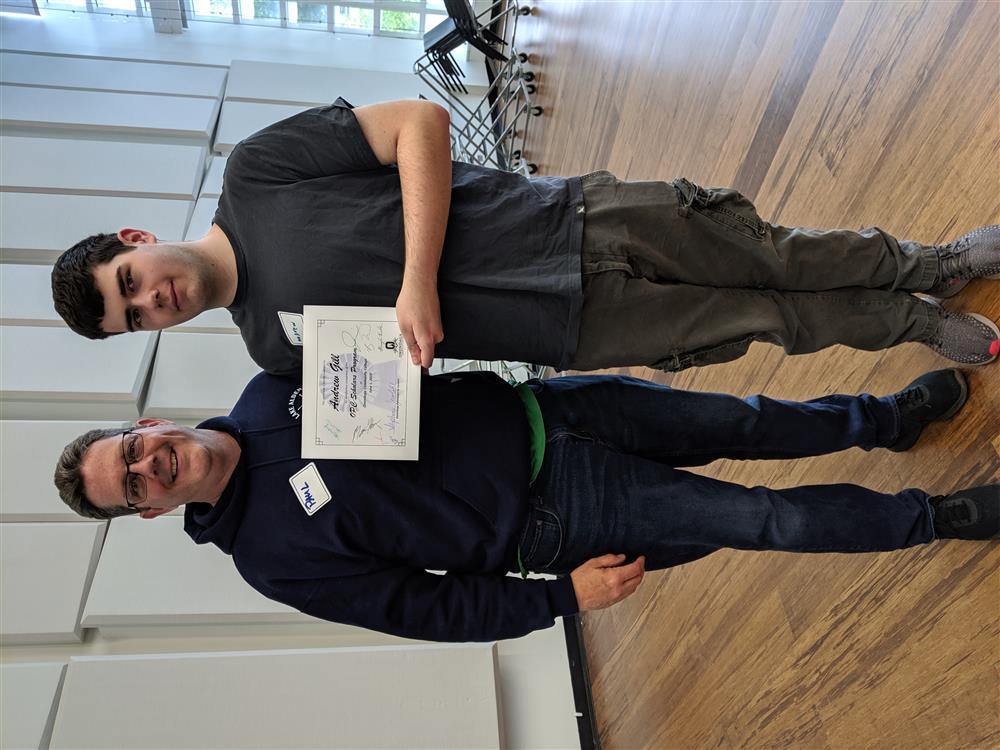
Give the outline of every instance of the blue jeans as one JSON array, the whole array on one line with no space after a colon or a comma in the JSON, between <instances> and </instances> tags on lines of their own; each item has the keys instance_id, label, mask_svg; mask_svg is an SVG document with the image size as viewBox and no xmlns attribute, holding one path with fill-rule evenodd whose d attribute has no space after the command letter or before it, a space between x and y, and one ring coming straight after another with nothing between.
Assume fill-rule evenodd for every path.
<instances>
[{"instance_id":1,"label":"blue jeans","mask_svg":"<svg viewBox=\"0 0 1000 750\"><path fill-rule=\"evenodd\" d=\"M782 459L826 454L857 446L865 450L891 444L899 435L899 413L892 397L834 395L806 402L781 401L759 396L742 399L730 395L683 391L632 378L613 376L563 377L531 384L546 423L545 459L533 489L532 507L519 546L524 567L535 572L567 573L589 559L607 553L646 555L646 569L660 569L695 560L721 548L807 552L859 552L893 550L928 542L934 538L928 493L913 488L891 495L848 484L806 486L777 490L764 487L750 488L686 472L677 467L703 465L718 459Z\"/></svg>"}]
</instances>

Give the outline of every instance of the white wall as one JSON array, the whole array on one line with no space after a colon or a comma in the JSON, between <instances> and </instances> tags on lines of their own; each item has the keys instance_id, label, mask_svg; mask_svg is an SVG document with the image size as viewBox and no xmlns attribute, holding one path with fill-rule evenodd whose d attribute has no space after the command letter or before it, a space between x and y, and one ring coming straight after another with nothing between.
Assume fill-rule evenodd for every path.
<instances>
[{"instance_id":1,"label":"white wall","mask_svg":"<svg viewBox=\"0 0 1000 750\"><path fill-rule=\"evenodd\" d=\"M54 643L80 641L82 635L79 614L87 595L93 568L99 555L106 527L102 522L68 523L0 523L0 553L3 563L0 579L4 605L0 609L0 636L6 644L31 643Z\"/></svg>"},{"instance_id":2,"label":"white wall","mask_svg":"<svg viewBox=\"0 0 1000 750\"><path fill-rule=\"evenodd\" d=\"M39 263L50 267L61 252L81 238L102 231L110 231L126 223L151 231L159 237L178 238L183 237L194 202L189 200L144 198L125 195L38 193L9 192L10 185L5 182L5 192L0 193L0 257L4 263Z\"/></svg>"},{"instance_id":3,"label":"white wall","mask_svg":"<svg viewBox=\"0 0 1000 750\"><path fill-rule=\"evenodd\" d=\"M501 747L501 729L494 647L479 645L429 646L173 655L169 658L155 656L76 658L69 665L52 735L53 748L329 748L489 749ZM111 719L108 706L126 707ZM142 695L153 700L135 704Z\"/></svg>"},{"instance_id":4,"label":"white wall","mask_svg":"<svg viewBox=\"0 0 1000 750\"><path fill-rule=\"evenodd\" d=\"M24 421L5 418L0 421L0 449L3 465L0 475L0 522L88 522L71 511L61 500L51 479L56 459L63 447L78 436L92 429L121 428L123 421Z\"/></svg>"},{"instance_id":5,"label":"white wall","mask_svg":"<svg viewBox=\"0 0 1000 750\"><path fill-rule=\"evenodd\" d=\"M11 749L48 747L58 696L65 667L63 662L7 664L0 665L0 716L3 720L0 724L0 747Z\"/></svg>"}]
</instances>

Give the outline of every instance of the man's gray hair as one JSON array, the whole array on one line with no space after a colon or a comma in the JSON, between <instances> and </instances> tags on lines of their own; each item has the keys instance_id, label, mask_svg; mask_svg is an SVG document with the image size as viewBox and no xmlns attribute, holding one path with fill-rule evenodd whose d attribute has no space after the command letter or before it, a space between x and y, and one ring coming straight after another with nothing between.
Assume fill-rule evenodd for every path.
<instances>
[{"instance_id":1,"label":"man's gray hair","mask_svg":"<svg viewBox=\"0 0 1000 750\"><path fill-rule=\"evenodd\" d=\"M105 508L95 506L87 497L84 491L84 484L80 469L85 454L92 443L105 438L121 435L130 428L101 428L91 430L78 437L65 447L57 462L54 477L54 481L62 500L75 512L84 517L104 520L138 512L136 509L120 506Z\"/></svg>"}]
</instances>

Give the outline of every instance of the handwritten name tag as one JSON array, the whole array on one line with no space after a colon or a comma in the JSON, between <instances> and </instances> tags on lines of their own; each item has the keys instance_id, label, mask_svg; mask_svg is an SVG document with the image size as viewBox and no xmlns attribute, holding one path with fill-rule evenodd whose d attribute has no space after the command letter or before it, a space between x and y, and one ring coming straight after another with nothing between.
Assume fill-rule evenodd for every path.
<instances>
[{"instance_id":1,"label":"handwritten name tag","mask_svg":"<svg viewBox=\"0 0 1000 750\"><path fill-rule=\"evenodd\" d=\"M321 477L314 462L312 462L288 479L299 501L308 515L313 515L332 497Z\"/></svg>"},{"instance_id":2,"label":"handwritten name tag","mask_svg":"<svg viewBox=\"0 0 1000 750\"><path fill-rule=\"evenodd\" d=\"M303 329L303 315L280 311L277 313L286 336L291 344L295 346L303 346L303 341L302 331Z\"/></svg>"}]
</instances>

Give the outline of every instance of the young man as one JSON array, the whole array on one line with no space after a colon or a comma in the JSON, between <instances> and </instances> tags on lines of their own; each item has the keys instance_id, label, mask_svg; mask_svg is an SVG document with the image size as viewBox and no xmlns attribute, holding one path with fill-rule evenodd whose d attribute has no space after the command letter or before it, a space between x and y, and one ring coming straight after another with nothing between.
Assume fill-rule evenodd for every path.
<instances>
[{"instance_id":1,"label":"young man","mask_svg":"<svg viewBox=\"0 0 1000 750\"><path fill-rule=\"evenodd\" d=\"M933 497L916 488L887 495L849 484L782 489L748 488L679 470L724 458L786 458L835 452L850 447L908 450L930 422L949 418L965 404L967 384L959 371L947 370L926 374L902 391L887 397L837 395L802 403L682 391L622 377L581 377L529 382L515 390L489 372L425 378L422 395L419 461L308 461L300 458L301 427L295 401L297 381L263 374L252 380L229 417L213 418L193 429L146 418L128 430L94 430L71 442L59 460L55 478L62 498L79 514L102 519L135 512L150 519L186 503L185 530L197 543L213 543L230 555L242 576L262 594L314 616L414 638L448 641L492 640L519 636L552 624L553 617L610 606L635 591L645 571L689 562L723 548L812 552L893 550L944 538L987 539L1000 536L1000 484ZM555 580L523 579L505 574L514 570L569 574Z\"/></svg>"},{"instance_id":2,"label":"young man","mask_svg":"<svg viewBox=\"0 0 1000 750\"><path fill-rule=\"evenodd\" d=\"M583 370L641 364L669 371L735 359L756 340L780 344L790 354L810 353L837 343L872 351L915 340L958 363L983 365L998 356L1000 341L996 324L980 316L949 312L909 292L951 296L972 278L1000 275L1000 226L984 227L940 248L897 240L879 229L822 231L778 227L761 220L750 201L731 189L704 189L682 178L673 182L622 182L606 171L573 178L530 178L450 161L448 113L431 102L397 101L357 108L341 101L301 113L248 137L230 155L214 225L199 241L162 243L149 232L132 228L86 238L61 256L52 274L55 307L73 330L94 339L126 331L165 328L213 307L228 307L258 365L273 374L295 373L301 360L296 319L305 304L394 306L414 361L428 366L434 356L515 360Z\"/></svg>"}]
</instances>

